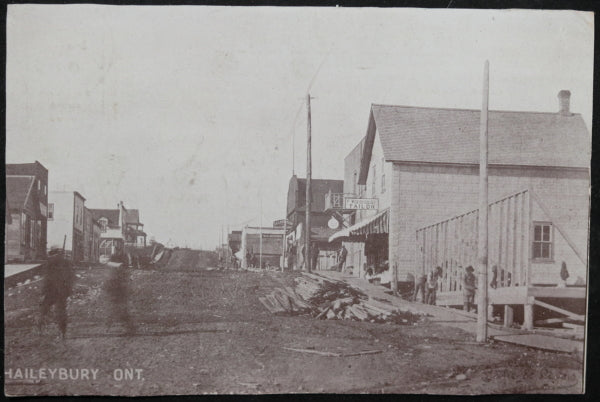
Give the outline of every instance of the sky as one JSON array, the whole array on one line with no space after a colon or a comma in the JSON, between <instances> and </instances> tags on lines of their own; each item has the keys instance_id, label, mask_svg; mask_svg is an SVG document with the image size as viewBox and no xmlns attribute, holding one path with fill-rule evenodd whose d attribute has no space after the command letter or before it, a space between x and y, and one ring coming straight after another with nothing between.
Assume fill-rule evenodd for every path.
<instances>
[{"instance_id":1,"label":"sky","mask_svg":"<svg viewBox=\"0 0 600 402\"><path fill-rule=\"evenodd\" d=\"M120 200L129 208L137 208L148 235L160 242L211 250L219 243L221 234L247 224L268 226L284 217L288 184L293 171L301 178L306 173L307 92L311 94L313 178L343 179L344 158L365 135L371 103L481 109L484 60L490 60L490 110L558 112L557 94L562 88L571 90L571 110L583 116L591 136L594 14L570 11L261 7L53 5L9 5L7 17L6 116L6 163L41 162L49 171L49 190L76 190L85 196L88 208L115 208Z\"/></svg>"}]
</instances>

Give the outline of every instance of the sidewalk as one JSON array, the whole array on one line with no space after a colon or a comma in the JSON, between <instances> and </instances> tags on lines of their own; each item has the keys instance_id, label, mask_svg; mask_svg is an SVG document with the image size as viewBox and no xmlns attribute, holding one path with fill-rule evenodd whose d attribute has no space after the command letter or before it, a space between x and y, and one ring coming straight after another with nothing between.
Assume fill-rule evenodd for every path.
<instances>
[{"instance_id":1,"label":"sidewalk","mask_svg":"<svg viewBox=\"0 0 600 402\"><path fill-rule=\"evenodd\" d=\"M336 271L315 271L312 273L334 281L342 281L368 295L370 299L383 302L387 302L397 308L415 313L428 314L428 319L432 322L461 329L470 333L475 337L477 330L477 316L473 313L468 313L460 310L412 302L400 298L386 293L387 288L369 283L367 280ZM488 335L498 341L516 344L524 346L560 352L571 352L575 351L583 353L584 341L566 339L533 333L520 330L501 327L491 323L488 327Z\"/></svg>"}]
</instances>

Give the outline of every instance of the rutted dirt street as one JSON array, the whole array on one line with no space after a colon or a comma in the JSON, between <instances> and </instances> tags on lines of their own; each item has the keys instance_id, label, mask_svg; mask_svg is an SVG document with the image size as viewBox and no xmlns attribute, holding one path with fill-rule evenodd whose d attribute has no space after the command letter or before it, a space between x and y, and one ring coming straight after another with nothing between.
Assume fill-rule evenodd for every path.
<instances>
[{"instance_id":1,"label":"rutted dirt street","mask_svg":"<svg viewBox=\"0 0 600 402\"><path fill-rule=\"evenodd\" d=\"M224 393L434 393L450 394L546 392L555 393L577 393L582 391L582 362L572 355L547 352L497 343L478 345L469 333L424 321L409 325L315 319L308 316L280 316L269 313L257 299L281 285L293 286L295 273L201 270L189 271L130 270L129 310L136 328L134 334L126 334L123 326L107 324L109 307L103 286L112 268L99 267L77 269L74 293L68 305L69 323L66 340L60 340L56 326L51 324L41 336L38 332L35 323L39 298L39 282L5 290L5 370L13 369L12 379L6 378L5 392L10 395L83 395L98 394L131 395ZM33 369L38 377L40 368L48 368L98 369L96 379L14 379L16 370ZM343 353L380 349L382 353L358 356L324 356L288 350L284 347ZM133 378L119 379L124 369L133 374Z\"/></svg>"}]
</instances>

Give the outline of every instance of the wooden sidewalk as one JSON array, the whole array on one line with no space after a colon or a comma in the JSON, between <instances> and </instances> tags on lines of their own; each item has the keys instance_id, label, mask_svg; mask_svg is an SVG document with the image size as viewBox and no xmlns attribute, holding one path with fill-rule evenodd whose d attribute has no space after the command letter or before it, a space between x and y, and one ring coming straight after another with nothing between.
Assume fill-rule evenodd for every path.
<instances>
[{"instance_id":1,"label":"wooden sidewalk","mask_svg":"<svg viewBox=\"0 0 600 402\"><path fill-rule=\"evenodd\" d=\"M442 325L458 328L470 333L475 341L477 317L475 313L468 313L460 310L408 301L387 293L388 289L382 286L371 284L366 280L335 271L314 271L313 273L335 281L342 281L368 295L371 300L389 303L397 308L419 314L427 314L429 321ZM534 332L502 327L491 323L488 327L488 335L496 340L520 345L559 352L578 352L583 353L584 345L583 341L571 339L565 339L554 336L545 335Z\"/></svg>"}]
</instances>

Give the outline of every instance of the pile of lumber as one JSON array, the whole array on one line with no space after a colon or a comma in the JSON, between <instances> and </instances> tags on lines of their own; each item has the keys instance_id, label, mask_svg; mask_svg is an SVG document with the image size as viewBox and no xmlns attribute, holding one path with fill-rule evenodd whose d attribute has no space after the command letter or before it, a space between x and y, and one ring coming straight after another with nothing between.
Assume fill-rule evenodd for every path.
<instances>
[{"instance_id":1,"label":"pile of lumber","mask_svg":"<svg viewBox=\"0 0 600 402\"><path fill-rule=\"evenodd\" d=\"M341 281L334 281L309 273L305 273L295 279L296 289L289 287L277 288L270 294L259 298L262 304L273 314L300 314L307 313L318 319L337 319L383 323L389 322L399 324L410 325L421 319L421 316L408 312L401 311L391 305L374 300L370 300L367 295Z\"/></svg>"},{"instance_id":2,"label":"pile of lumber","mask_svg":"<svg viewBox=\"0 0 600 402\"><path fill-rule=\"evenodd\" d=\"M301 314L310 312L312 309L311 305L306 302L290 287L275 288L271 293L259 298L259 300L272 314Z\"/></svg>"}]
</instances>

